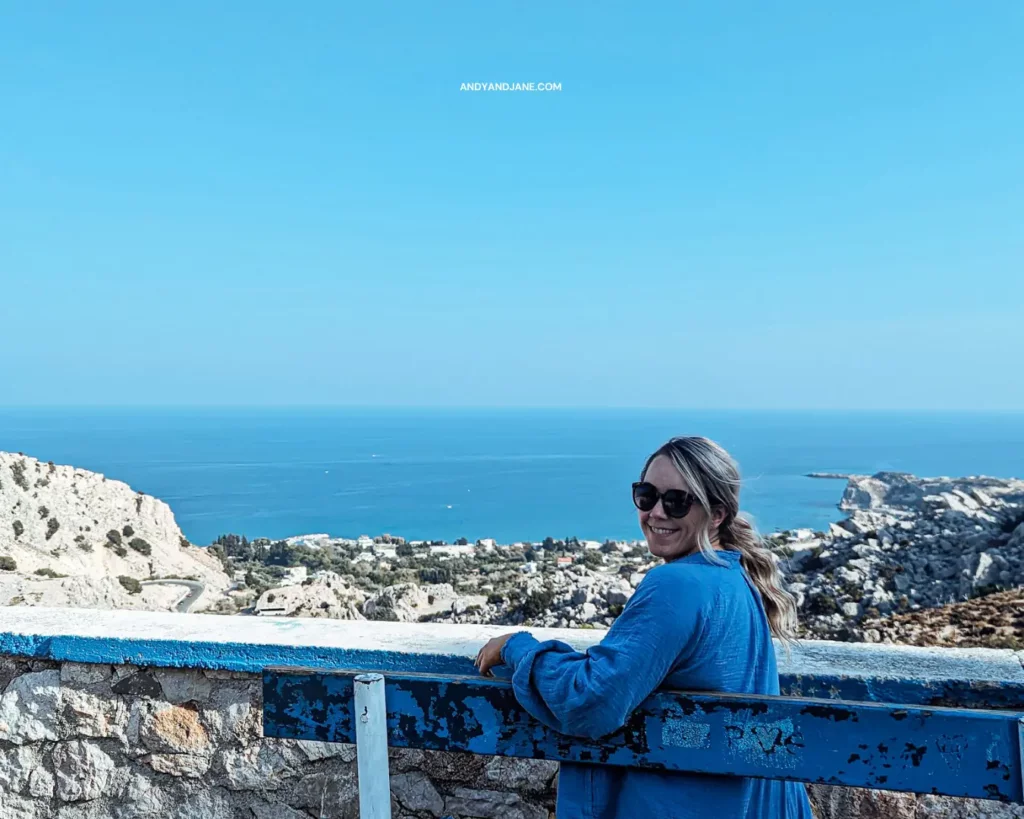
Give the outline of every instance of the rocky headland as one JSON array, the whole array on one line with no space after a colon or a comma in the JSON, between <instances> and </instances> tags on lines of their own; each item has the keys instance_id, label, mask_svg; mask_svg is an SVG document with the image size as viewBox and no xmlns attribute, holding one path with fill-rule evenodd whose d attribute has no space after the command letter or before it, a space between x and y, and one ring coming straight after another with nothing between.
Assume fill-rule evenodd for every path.
<instances>
[{"instance_id":1,"label":"rocky headland","mask_svg":"<svg viewBox=\"0 0 1024 819\"><path fill-rule=\"evenodd\" d=\"M194 611L209 609L224 597L231 583L221 564L208 550L189 544L166 503L131 489L128 485L94 472L47 463L19 454L0 452L0 605L29 605L162 610L173 610L195 590Z\"/></svg>"},{"instance_id":2,"label":"rocky headland","mask_svg":"<svg viewBox=\"0 0 1024 819\"><path fill-rule=\"evenodd\" d=\"M810 635L821 638L897 642L913 633L923 641L923 626L930 623L938 633L956 613L986 607L1009 605L1013 595L996 597L995 592L1024 586L1024 480L985 477L949 478L920 478L901 473L880 473L873 476L850 476L839 507L848 516L825 532L795 531L772 536L773 548L780 557L788 585L799 601L802 627ZM993 645L1005 630L1002 625L993 634L959 630L944 637L952 644ZM901 628L899 624L918 622L918 629ZM1001 624L1007 619L989 612Z\"/></svg>"}]
</instances>

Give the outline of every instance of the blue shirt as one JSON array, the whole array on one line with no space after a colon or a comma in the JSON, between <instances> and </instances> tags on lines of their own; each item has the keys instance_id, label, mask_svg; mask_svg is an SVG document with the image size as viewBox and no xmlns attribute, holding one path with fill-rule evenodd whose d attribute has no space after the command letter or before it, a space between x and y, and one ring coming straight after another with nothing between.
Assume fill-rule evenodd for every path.
<instances>
[{"instance_id":1,"label":"blue shirt","mask_svg":"<svg viewBox=\"0 0 1024 819\"><path fill-rule=\"evenodd\" d=\"M762 600L739 563L738 552L716 552L726 565L716 565L698 552L651 570L601 643L583 654L558 641L539 642L525 631L507 640L501 658L511 669L515 695L522 706L539 721L561 733L597 739L616 731L656 688L778 695L779 687L775 653ZM801 783L582 764L562 763L559 773L557 819L706 819L813 819L805 788Z\"/></svg>"}]
</instances>

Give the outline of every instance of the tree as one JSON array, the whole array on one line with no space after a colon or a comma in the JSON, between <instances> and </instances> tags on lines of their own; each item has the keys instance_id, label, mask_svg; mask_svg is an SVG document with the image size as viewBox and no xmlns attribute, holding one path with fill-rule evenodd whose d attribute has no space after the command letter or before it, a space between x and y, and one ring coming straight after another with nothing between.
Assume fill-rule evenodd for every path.
<instances>
[{"instance_id":1,"label":"tree","mask_svg":"<svg viewBox=\"0 0 1024 819\"><path fill-rule=\"evenodd\" d=\"M284 541L276 541L269 547L265 562L270 565L295 566L299 564L298 555L298 549Z\"/></svg>"},{"instance_id":2,"label":"tree","mask_svg":"<svg viewBox=\"0 0 1024 819\"><path fill-rule=\"evenodd\" d=\"M454 545L461 546L465 546L469 545L469 541L464 537L460 537L455 541Z\"/></svg>"},{"instance_id":3,"label":"tree","mask_svg":"<svg viewBox=\"0 0 1024 819\"><path fill-rule=\"evenodd\" d=\"M435 568L425 568L420 570L418 574L421 582L431 584L443 583L452 584L454 581L454 573L452 569L447 567L439 567Z\"/></svg>"},{"instance_id":4,"label":"tree","mask_svg":"<svg viewBox=\"0 0 1024 819\"><path fill-rule=\"evenodd\" d=\"M396 556L403 558L413 557L415 553L413 547L407 544L401 544L396 547Z\"/></svg>"}]
</instances>

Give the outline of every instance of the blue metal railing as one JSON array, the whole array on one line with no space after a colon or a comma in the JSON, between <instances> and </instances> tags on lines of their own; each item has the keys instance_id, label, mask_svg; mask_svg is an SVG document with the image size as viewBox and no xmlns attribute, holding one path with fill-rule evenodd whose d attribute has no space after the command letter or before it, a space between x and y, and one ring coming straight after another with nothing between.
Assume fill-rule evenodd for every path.
<instances>
[{"instance_id":1,"label":"blue metal railing","mask_svg":"<svg viewBox=\"0 0 1024 819\"><path fill-rule=\"evenodd\" d=\"M521 709L508 682L467 676L395 673L384 679L387 743L394 747L461 752L717 774L748 776L1024 803L1022 740L1023 710L989 710L793 697L747 696L661 691L646 700L619 731L598 740L564 736L544 726ZM350 743L357 739L353 708L353 673L294 669L268 669L264 674L264 732L266 736Z\"/></svg>"}]
</instances>

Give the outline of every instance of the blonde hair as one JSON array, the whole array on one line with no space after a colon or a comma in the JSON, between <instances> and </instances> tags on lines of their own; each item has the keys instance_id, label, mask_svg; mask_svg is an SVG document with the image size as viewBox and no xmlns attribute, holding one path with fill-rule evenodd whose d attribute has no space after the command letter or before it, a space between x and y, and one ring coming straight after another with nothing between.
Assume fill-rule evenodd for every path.
<instances>
[{"instance_id":1,"label":"blonde hair","mask_svg":"<svg viewBox=\"0 0 1024 819\"><path fill-rule=\"evenodd\" d=\"M739 509L740 475L737 464L724 448L709 439L698 437L679 437L669 441L649 457L640 475L643 480L652 462L659 456L667 456L688 484L689 490L706 513L710 523L699 534L698 547L709 561L720 563L710 537L714 512L719 509L725 516L717 531L718 541L722 549L739 552L741 565L760 594L772 633L786 644L794 640L797 623L795 598L784 588L775 559L749 520L742 516Z\"/></svg>"}]
</instances>

